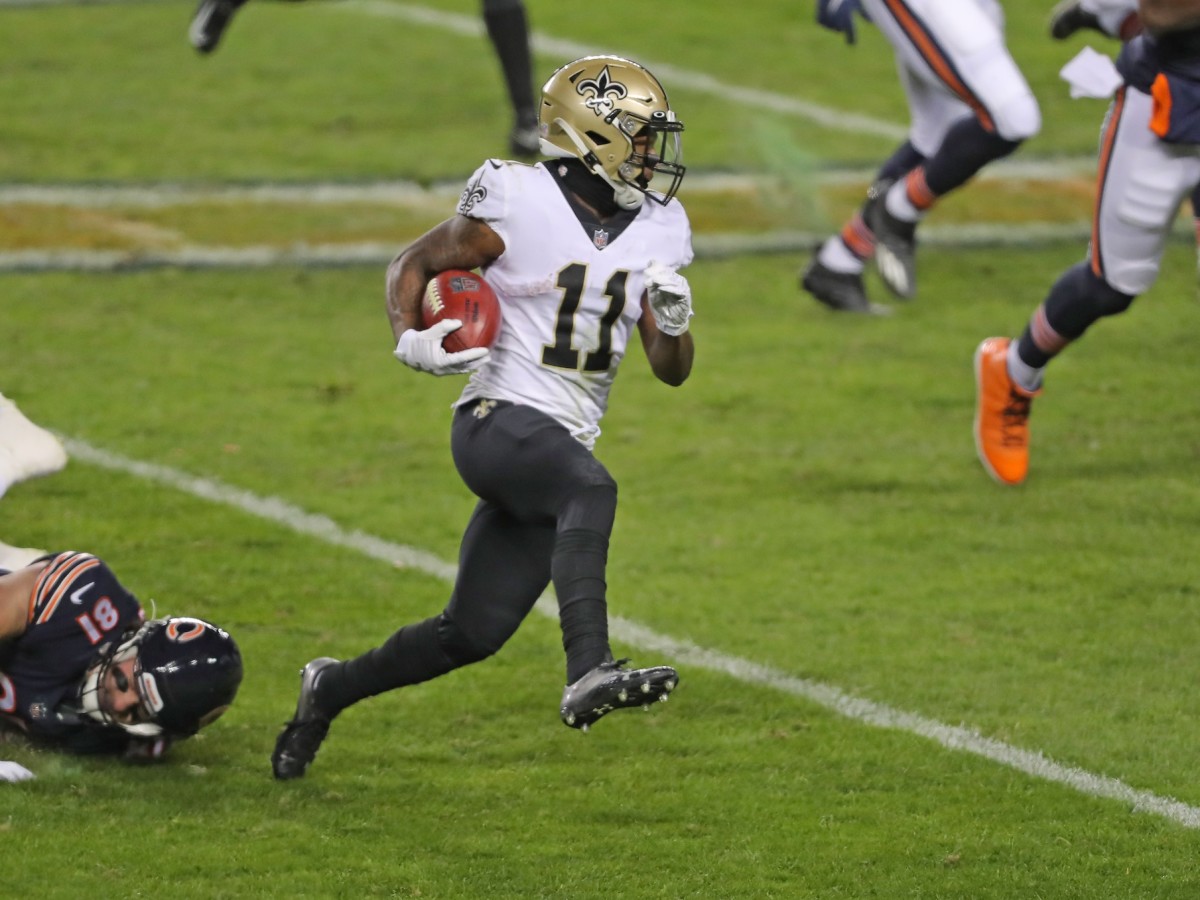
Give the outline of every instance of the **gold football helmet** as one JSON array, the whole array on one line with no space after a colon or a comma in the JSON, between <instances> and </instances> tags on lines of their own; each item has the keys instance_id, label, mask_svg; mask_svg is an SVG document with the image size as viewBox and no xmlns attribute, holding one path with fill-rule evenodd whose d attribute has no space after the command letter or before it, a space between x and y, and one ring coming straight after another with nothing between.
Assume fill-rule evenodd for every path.
<instances>
[{"instance_id":1,"label":"gold football helmet","mask_svg":"<svg viewBox=\"0 0 1200 900\"><path fill-rule=\"evenodd\" d=\"M540 132L542 154L552 157L580 159L591 171L612 186L617 204L626 209L637 209L647 196L665 206L676 194L684 174L680 134L684 127L671 109L663 86L649 71L636 62L616 56L588 56L566 64L553 73L542 89ZM644 169L672 178L668 187L660 192L650 192Z\"/></svg>"}]
</instances>

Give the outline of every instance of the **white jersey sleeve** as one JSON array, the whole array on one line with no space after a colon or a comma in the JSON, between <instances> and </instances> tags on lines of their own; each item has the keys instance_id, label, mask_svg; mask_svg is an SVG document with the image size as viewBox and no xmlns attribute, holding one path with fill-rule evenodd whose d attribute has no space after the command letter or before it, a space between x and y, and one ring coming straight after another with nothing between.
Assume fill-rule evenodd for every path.
<instances>
[{"instance_id":1,"label":"white jersey sleeve","mask_svg":"<svg viewBox=\"0 0 1200 900\"><path fill-rule=\"evenodd\" d=\"M461 196L457 213L484 221L503 239L506 251L482 273L501 301L502 327L486 364L472 375L458 404L481 398L505 400L535 407L560 422L588 448L594 445L618 367L641 312L645 268L654 261L678 270L693 261L690 224L677 199L664 206L649 200L638 210L599 224L565 195L551 169L555 162L532 165L489 159L475 173Z\"/></svg>"}]
</instances>

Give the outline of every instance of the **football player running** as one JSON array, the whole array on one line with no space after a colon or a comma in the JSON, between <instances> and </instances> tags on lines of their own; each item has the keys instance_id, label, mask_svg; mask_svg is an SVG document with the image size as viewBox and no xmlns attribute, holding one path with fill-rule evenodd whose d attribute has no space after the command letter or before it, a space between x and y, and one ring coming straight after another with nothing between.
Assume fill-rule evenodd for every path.
<instances>
[{"instance_id":1,"label":"football player running","mask_svg":"<svg viewBox=\"0 0 1200 900\"><path fill-rule=\"evenodd\" d=\"M1057 40L1065 40L1081 30L1090 30L1124 41L1130 40L1142 31L1142 24L1137 11L1137 0L1063 0L1053 10L1050 19L1050 35ZM1197 245L1197 270L1200 275L1200 187L1196 187L1190 199L1193 229Z\"/></svg>"},{"instance_id":2,"label":"football player running","mask_svg":"<svg viewBox=\"0 0 1200 900\"><path fill-rule=\"evenodd\" d=\"M302 777L340 711L364 698L440 676L495 654L515 632L550 583L556 593L566 662L566 684L558 711L564 724L584 730L610 711L666 699L679 680L673 667L630 668L611 654L606 605L606 563L617 500L617 483L592 452L614 379L635 328L655 377L671 386L681 385L693 364L690 287L678 270L693 260L689 220L675 195L683 176L679 122L659 81L640 64L613 55L581 58L558 69L542 88L541 149L551 160L532 165L489 159L477 169L460 198L456 215L428 232L393 260L386 274L386 306L400 362L436 376L472 372L456 406L450 431L453 460L464 483L479 499L462 537L456 581L443 612L399 629L378 647L346 661L318 657L303 667L296 713L278 738L271 762L276 779ZM419 308L425 285L438 271L480 268L504 311L500 333L494 346L447 353L440 342L454 320L420 332Z\"/></svg>"},{"instance_id":3,"label":"football player running","mask_svg":"<svg viewBox=\"0 0 1200 900\"><path fill-rule=\"evenodd\" d=\"M987 164L1006 156L1039 131L1041 122L1037 101L1005 45L1002 12L996 0L817 0L817 22L854 40L854 15L859 10L880 29L894 50L911 117L909 137L880 168L863 206L836 234L825 241L801 275L801 286L820 302L837 311L884 314L891 308L868 301L863 280L864 268L874 256L881 279L894 295L907 300L916 294L916 233L918 224L939 198L963 185Z\"/></svg>"},{"instance_id":4,"label":"football player running","mask_svg":"<svg viewBox=\"0 0 1200 900\"><path fill-rule=\"evenodd\" d=\"M1014 485L1025 481L1029 464L1029 418L1032 399L1040 394L1046 365L1099 319L1124 312L1156 279L1169 233L1182 201L1200 186L1200 0L1140 0L1137 11L1144 30L1124 44L1116 66L1124 80L1108 111L1101 139L1096 210L1087 258L1061 274L1017 340L995 336L981 342L975 356L977 399L974 427L977 452L986 471L1001 484Z\"/></svg>"},{"instance_id":5,"label":"football player running","mask_svg":"<svg viewBox=\"0 0 1200 900\"><path fill-rule=\"evenodd\" d=\"M37 744L78 753L114 753L141 760L160 759L173 742L188 737L217 718L233 701L243 674L240 652L227 632L199 618L173 617L146 621L141 603L120 583L106 563L91 554L71 551L43 554L17 569L0 568L0 730L18 732ZM15 764L0 767L0 780L19 780L30 773Z\"/></svg>"}]
</instances>

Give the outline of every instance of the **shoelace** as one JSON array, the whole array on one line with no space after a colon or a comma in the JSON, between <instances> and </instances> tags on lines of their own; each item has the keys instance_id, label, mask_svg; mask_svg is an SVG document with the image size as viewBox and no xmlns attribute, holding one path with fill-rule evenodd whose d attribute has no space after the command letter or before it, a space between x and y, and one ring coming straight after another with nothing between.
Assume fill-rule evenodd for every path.
<instances>
[{"instance_id":1,"label":"shoelace","mask_svg":"<svg viewBox=\"0 0 1200 900\"><path fill-rule=\"evenodd\" d=\"M622 659L606 661L598 664L596 668L612 674L618 674L625 670L622 668L632 660L629 658L622 658ZM570 686L573 688L577 682Z\"/></svg>"},{"instance_id":2,"label":"shoelace","mask_svg":"<svg viewBox=\"0 0 1200 900\"><path fill-rule=\"evenodd\" d=\"M1019 394L1014 391L1010 393L1008 402L1003 409L1002 442L1005 446L1023 446L1027 440L1025 432L1030 411L1031 398Z\"/></svg>"}]
</instances>

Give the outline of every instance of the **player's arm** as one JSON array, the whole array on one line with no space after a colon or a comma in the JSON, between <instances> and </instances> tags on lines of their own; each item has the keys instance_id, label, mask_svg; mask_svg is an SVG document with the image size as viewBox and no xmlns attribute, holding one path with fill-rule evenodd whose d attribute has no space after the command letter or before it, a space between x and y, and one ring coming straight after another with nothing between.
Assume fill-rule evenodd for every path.
<instances>
[{"instance_id":1,"label":"player's arm","mask_svg":"<svg viewBox=\"0 0 1200 900\"><path fill-rule=\"evenodd\" d=\"M638 321L639 333L652 370L661 381L674 386L682 384L690 374L694 356L694 345L689 328L693 313L690 287L686 279L675 269L652 261L644 272L646 289L642 298L642 315Z\"/></svg>"},{"instance_id":2,"label":"player's arm","mask_svg":"<svg viewBox=\"0 0 1200 900\"><path fill-rule=\"evenodd\" d=\"M458 215L433 228L405 250L389 265L386 281L386 309L397 344L393 356L415 370L437 376L465 374L481 367L487 362L489 351L482 347L473 347L454 352L447 351L443 345L444 336L463 326L460 321L448 318L440 320L428 329L421 330L420 306L426 285L433 276L447 269L473 269L490 263L504 252L504 242L493 229L479 219Z\"/></svg>"},{"instance_id":3,"label":"player's arm","mask_svg":"<svg viewBox=\"0 0 1200 900\"><path fill-rule=\"evenodd\" d=\"M45 564L34 567L25 567L0 577L0 640L18 637L26 631L28 625L30 610L30 602L37 578Z\"/></svg>"},{"instance_id":4,"label":"player's arm","mask_svg":"<svg viewBox=\"0 0 1200 900\"><path fill-rule=\"evenodd\" d=\"M638 322L639 334L652 371L658 379L672 386L679 386L690 376L694 355L694 343L690 330L676 336L667 335L659 329L651 308L648 297L644 295L642 301L642 315Z\"/></svg>"},{"instance_id":5,"label":"player's arm","mask_svg":"<svg viewBox=\"0 0 1200 900\"><path fill-rule=\"evenodd\" d=\"M1200 0L1139 0L1138 12L1143 25L1151 34L1158 35L1200 26Z\"/></svg>"},{"instance_id":6,"label":"player's arm","mask_svg":"<svg viewBox=\"0 0 1200 900\"><path fill-rule=\"evenodd\" d=\"M438 273L450 269L475 269L492 262L504 252L505 246L498 234L483 221L465 216L457 215L436 226L399 254L388 267L386 279L386 310L396 341L407 330L420 327L420 305L428 281Z\"/></svg>"}]
</instances>

